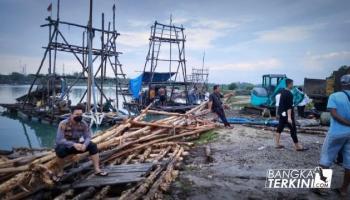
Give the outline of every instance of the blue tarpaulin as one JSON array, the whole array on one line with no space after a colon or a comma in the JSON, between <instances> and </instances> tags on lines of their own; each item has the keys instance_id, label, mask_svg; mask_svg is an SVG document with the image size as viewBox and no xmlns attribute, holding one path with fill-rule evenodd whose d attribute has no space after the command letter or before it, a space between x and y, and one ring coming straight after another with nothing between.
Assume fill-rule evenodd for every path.
<instances>
[{"instance_id":1,"label":"blue tarpaulin","mask_svg":"<svg viewBox=\"0 0 350 200\"><path fill-rule=\"evenodd\" d=\"M139 98L139 94L142 88L142 84L151 82L152 74L151 72L145 72L135 78L130 80L129 89L131 92L134 99L135 99ZM176 73L174 72L154 72L153 75L153 83L158 83L167 81Z\"/></svg>"},{"instance_id":2,"label":"blue tarpaulin","mask_svg":"<svg viewBox=\"0 0 350 200\"><path fill-rule=\"evenodd\" d=\"M175 73L176 72L154 72L153 74L153 78L152 82L154 82L156 83L168 81ZM145 83L147 83L151 82L152 74L151 72L144 72L143 75L142 81Z\"/></svg>"},{"instance_id":3,"label":"blue tarpaulin","mask_svg":"<svg viewBox=\"0 0 350 200\"><path fill-rule=\"evenodd\" d=\"M139 75L139 76L135 78L130 80L129 88L131 92L134 99L135 99L139 98L140 90L141 92L142 84L143 74Z\"/></svg>"},{"instance_id":4,"label":"blue tarpaulin","mask_svg":"<svg viewBox=\"0 0 350 200\"><path fill-rule=\"evenodd\" d=\"M268 120L262 119L247 118L239 117L230 117L232 118L227 118L227 121L231 124L243 124L258 125L275 126L279 125L277 120L267 119Z\"/></svg>"}]
</instances>

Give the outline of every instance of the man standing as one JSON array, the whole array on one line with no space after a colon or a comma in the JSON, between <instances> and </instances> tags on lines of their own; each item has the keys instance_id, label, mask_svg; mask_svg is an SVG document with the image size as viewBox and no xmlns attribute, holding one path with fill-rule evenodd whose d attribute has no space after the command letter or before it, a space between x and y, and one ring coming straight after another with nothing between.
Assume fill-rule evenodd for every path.
<instances>
[{"instance_id":1,"label":"man standing","mask_svg":"<svg viewBox=\"0 0 350 200\"><path fill-rule=\"evenodd\" d=\"M322 147L320 159L320 166L323 168L327 168L331 167L337 156L340 151L343 157L343 166L345 170L344 175L343 184L338 191L341 196L346 196L348 187L350 183L350 74L342 76L341 81L343 91L337 92L332 94L329 98L327 107L330 111L331 115L331 122L329 130Z\"/></svg>"},{"instance_id":2,"label":"man standing","mask_svg":"<svg viewBox=\"0 0 350 200\"><path fill-rule=\"evenodd\" d=\"M221 98L225 98L224 97L220 92L220 88L219 85L214 85L213 89L213 93L209 95L208 110L213 112L216 113L221 120L225 127L231 127L227 120L225 115L224 108L228 108L228 106L223 104L221 100ZM233 92L229 94L225 95L225 97L228 97L233 96Z\"/></svg>"},{"instance_id":3,"label":"man standing","mask_svg":"<svg viewBox=\"0 0 350 200\"><path fill-rule=\"evenodd\" d=\"M56 181L59 181L63 174L64 158L69 155L82 153L88 151L91 159L93 163L95 174L101 176L107 176L108 174L100 169L99 162L99 156L98 152L97 145L91 142L91 131L88 125L82 120L82 116L84 107L79 105L72 109L71 116L67 119L60 122L57 132L56 139L56 145L55 150L57 157L60 170L56 178Z\"/></svg>"},{"instance_id":4,"label":"man standing","mask_svg":"<svg viewBox=\"0 0 350 200\"><path fill-rule=\"evenodd\" d=\"M279 122L277 129L277 133L275 135L276 148L279 149L284 148L284 146L280 144L280 136L283 131L284 127L287 126L290 130L291 136L293 140L296 152L297 151L304 151L309 149L305 148L304 148L299 144L297 134L294 111L293 102L293 96L290 90L293 88L293 80L289 79L286 79L286 82L287 88L281 91L279 106L278 108Z\"/></svg>"}]
</instances>

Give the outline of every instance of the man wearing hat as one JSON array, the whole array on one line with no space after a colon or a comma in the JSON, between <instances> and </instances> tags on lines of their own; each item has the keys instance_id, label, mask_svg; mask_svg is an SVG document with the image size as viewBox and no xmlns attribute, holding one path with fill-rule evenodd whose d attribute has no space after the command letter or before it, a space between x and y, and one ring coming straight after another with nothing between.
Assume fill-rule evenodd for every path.
<instances>
[{"instance_id":1,"label":"man wearing hat","mask_svg":"<svg viewBox=\"0 0 350 200\"><path fill-rule=\"evenodd\" d=\"M320 166L323 168L327 168L331 167L337 156L339 151L343 156L343 166L345 170L344 174L343 185L337 190L341 196L346 196L348 187L350 183L350 73L341 77L342 91L337 92L332 94L329 98L327 107L331 114L331 124L329 130L322 147L320 159Z\"/></svg>"}]
</instances>

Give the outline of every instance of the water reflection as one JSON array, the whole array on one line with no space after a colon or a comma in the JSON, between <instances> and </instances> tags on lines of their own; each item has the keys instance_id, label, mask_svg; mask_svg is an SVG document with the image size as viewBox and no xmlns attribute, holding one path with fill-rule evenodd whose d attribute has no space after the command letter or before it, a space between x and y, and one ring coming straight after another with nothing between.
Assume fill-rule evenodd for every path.
<instances>
[{"instance_id":1,"label":"water reflection","mask_svg":"<svg viewBox=\"0 0 350 200\"><path fill-rule=\"evenodd\" d=\"M5 150L9 150L13 147L27 147L31 148L48 147L53 147L56 134L57 126L44 124L37 122L28 121L24 121L18 118L14 115L11 115L3 113L0 117L0 149ZM30 85L17 85L13 86L9 85L0 85L0 103L14 103L17 101L15 99L27 93ZM77 86L72 88L72 92L70 93L70 97L73 105L79 102L87 87L81 86ZM105 87L104 91L107 97L115 98L115 88L111 87ZM122 98L119 98L119 105L122 105ZM0 113L5 110L0 106ZM95 132L100 129L93 129L93 132Z\"/></svg>"},{"instance_id":2,"label":"water reflection","mask_svg":"<svg viewBox=\"0 0 350 200\"><path fill-rule=\"evenodd\" d=\"M49 147L53 147L56 133L56 127L50 125L37 123L35 122L25 121L18 119L15 115L11 114L4 114L0 116L0 121L2 125L0 128L0 138L1 136L0 145L0 149L5 150L10 150L14 147L25 147L32 148Z\"/></svg>"}]
</instances>

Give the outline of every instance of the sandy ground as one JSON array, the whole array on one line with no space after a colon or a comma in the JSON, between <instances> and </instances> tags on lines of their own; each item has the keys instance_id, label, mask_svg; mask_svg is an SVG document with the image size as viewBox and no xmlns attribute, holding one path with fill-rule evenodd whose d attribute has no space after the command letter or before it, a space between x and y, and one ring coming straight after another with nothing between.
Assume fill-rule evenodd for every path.
<instances>
[{"instance_id":1,"label":"sandy ground","mask_svg":"<svg viewBox=\"0 0 350 200\"><path fill-rule=\"evenodd\" d=\"M266 170L271 169L285 168L289 169L294 168L303 169L316 167L319 159L319 153L325 136L313 135L299 134L299 140L311 150L304 152L298 152L294 151L291 138L288 134L282 134L281 140L286 148L281 150L274 149L273 133L269 131L259 130L236 125L234 129L217 129L218 137L211 143L199 145L192 149L189 156L185 158L183 169L177 179L172 185L168 199L199 199L197 200L214 199L341 199L333 190L329 190L329 196L320 196L310 191L310 189L269 189L265 188ZM338 188L342 181L343 169L338 166L333 166L332 188ZM205 151L205 145L210 145L214 161L210 163L206 162Z\"/></svg>"}]
</instances>

